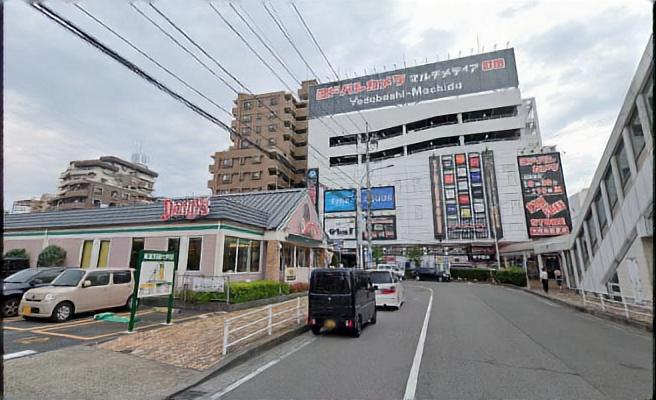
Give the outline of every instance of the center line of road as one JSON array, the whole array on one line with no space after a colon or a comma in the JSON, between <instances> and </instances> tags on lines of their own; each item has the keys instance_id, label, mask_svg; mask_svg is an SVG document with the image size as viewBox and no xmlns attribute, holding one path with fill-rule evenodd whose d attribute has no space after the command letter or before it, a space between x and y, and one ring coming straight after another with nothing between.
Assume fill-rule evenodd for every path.
<instances>
[{"instance_id":1,"label":"center line of road","mask_svg":"<svg viewBox=\"0 0 656 400\"><path fill-rule=\"evenodd\" d=\"M240 386L266 370L271 367L275 365L284 359L308 345L313 342L317 338L313 338L277 358L267 363L241 378L228 386L224 389L211 395L210 399L215 400L220 399L224 395L239 387Z\"/></svg>"},{"instance_id":2,"label":"center line of road","mask_svg":"<svg viewBox=\"0 0 656 400\"><path fill-rule=\"evenodd\" d=\"M414 400L419 371L423 354L423 352L432 306L433 298L433 290L429 288L424 288L430 291L431 295L429 301L422 328L419 339L410 373L408 379L403 399L406 400Z\"/></svg>"}]
</instances>

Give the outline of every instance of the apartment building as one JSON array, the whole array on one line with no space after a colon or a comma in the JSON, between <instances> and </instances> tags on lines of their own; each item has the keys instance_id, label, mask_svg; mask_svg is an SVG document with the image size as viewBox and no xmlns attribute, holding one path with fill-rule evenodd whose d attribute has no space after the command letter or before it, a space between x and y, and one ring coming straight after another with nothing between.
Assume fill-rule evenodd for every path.
<instances>
[{"instance_id":1,"label":"apartment building","mask_svg":"<svg viewBox=\"0 0 656 400\"><path fill-rule=\"evenodd\" d=\"M17 200L13 202L12 210L11 213L14 214L26 213L39 212L43 212L48 211L50 207L50 203L53 197L54 196L50 194L46 193L39 198L34 197L29 199Z\"/></svg>"},{"instance_id":2,"label":"apartment building","mask_svg":"<svg viewBox=\"0 0 656 400\"><path fill-rule=\"evenodd\" d=\"M55 197L50 201L51 210L62 210L109 207L146 203L152 202L155 180L158 174L141 164L132 163L113 156L103 156L96 160L89 160L71 161L67 169L60 175L58 191Z\"/></svg>"},{"instance_id":3,"label":"apartment building","mask_svg":"<svg viewBox=\"0 0 656 400\"><path fill-rule=\"evenodd\" d=\"M228 150L212 154L213 163L208 167L213 178L207 182L213 194L235 193L284 189L288 188L303 187L308 155L307 139L308 131L308 87L316 81L306 81L298 91L298 99L291 93L283 91L253 95L239 94L236 100L233 115L232 128L241 135L271 152L268 156L237 135L231 134L232 144Z\"/></svg>"}]
</instances>

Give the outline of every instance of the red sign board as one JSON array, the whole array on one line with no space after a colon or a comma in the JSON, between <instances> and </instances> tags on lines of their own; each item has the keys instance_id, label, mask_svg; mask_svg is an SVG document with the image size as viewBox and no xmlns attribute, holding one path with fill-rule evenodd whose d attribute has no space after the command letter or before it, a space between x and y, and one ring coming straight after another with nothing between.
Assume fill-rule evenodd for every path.
<instances>
[{"instance_id":1,"label":"red sign board","mask_svg":"<svg viewBox=\"0 0 656 400\"><path fill-rule=\"evenodd\" d=\"M164 199L163 204L164 207L163 212L160 218L163 221L167 221L176 217L183 217L187 219L196 219L196 218L209 215L210 209L210 204L209 197L204 197L202 198L197 198L180 200Z\"/></svg>"}]
</instances>

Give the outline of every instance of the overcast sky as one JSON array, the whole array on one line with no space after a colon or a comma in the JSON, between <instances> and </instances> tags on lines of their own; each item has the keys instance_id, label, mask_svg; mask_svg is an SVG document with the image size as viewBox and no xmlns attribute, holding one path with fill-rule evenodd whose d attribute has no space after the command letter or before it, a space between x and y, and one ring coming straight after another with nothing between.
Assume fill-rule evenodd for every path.
<instances>
[{"instance_id":1,"label":"overcast sky","mask_svg":"<svg viewBox=\"0 0 656 400\"><path fill-rule=\"evenodd\" d=\"M391 69L396 65L432 62L477 51L477 37L481 51L514 46L522 95L535 98L545 145L556 145L563 155L568 193L574 193L589 184L638 63L650 36L651 4L648 0L605 1L391 1L387 0L331 1L296 0L296 4L334 65L349 76ZM139 141L151 159L149 167L160 174L155 187L157 196L208 194L210 154L228 148L228 134L194 113L19 0L5 1L4 78L4 207L9 210L13 201L56 191L58 177L70 160L97 158L102 155L115 155L129 160ZM80 1L80 5L223 107L230 111L235 94L161 33L125 1ZM282 90L286 88L258 61L216 15L207 1L161 1L154 3L250 89L255 92ZM163 72L80 11L70 2L55 1L46 4L170 86L199 104L229 124L230 118ZM254 21L274 47L282 54L297 79L313 77L258 1L235 1ZM288 0L273 1L274 9L320 79L326 81L330 71L304 31ZM283 74L224 0L213 3L243 35ZM146 2L137 2L137 6L157 22L164 22ZM291 88L299 86L288 75L282 76Z\"/></svg>"}]
</instances>

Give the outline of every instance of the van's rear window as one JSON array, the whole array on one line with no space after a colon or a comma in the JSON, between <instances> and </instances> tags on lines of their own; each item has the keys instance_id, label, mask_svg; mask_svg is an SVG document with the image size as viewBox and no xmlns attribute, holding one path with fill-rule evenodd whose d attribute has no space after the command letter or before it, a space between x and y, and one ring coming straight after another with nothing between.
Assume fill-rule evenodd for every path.
<instances>
[{"instance_id":1,"label":"van's rear window","mask_svg":"<svg viewBox=\"0 0 656 400\"><path fill-rule=\"evenodd\" d=\"M370 275L372 284L376 284L393 283L392 281L392 277L390 273L386 271L372 271Z\"/></svg>"},{"instance_id":2,"label":"van's rear window","mask_svg":"<svg viewBox=\"0 0 656 400\"><path fill-rule=\"evenodd\" d=\"M322 273L314 276L314 283L311 291L314 293L323 294L346 294L350 293L349 282L346 274L338 273Z\"/></svg>"}]
</instances>

